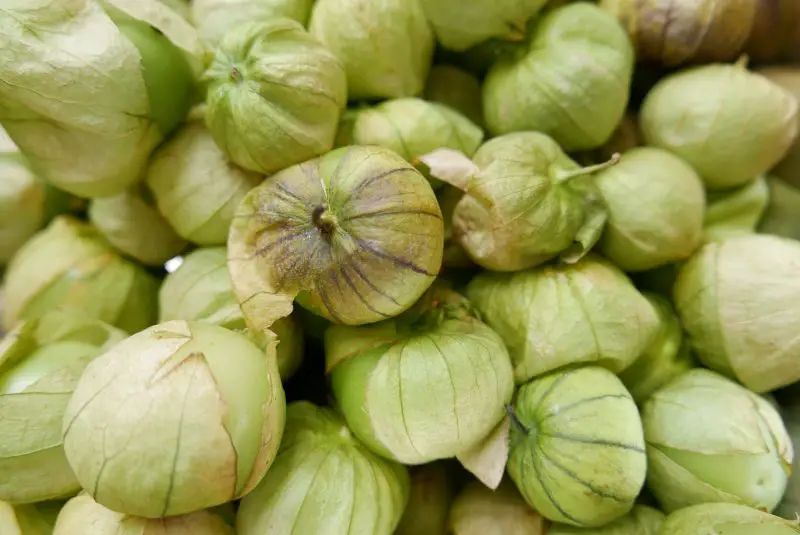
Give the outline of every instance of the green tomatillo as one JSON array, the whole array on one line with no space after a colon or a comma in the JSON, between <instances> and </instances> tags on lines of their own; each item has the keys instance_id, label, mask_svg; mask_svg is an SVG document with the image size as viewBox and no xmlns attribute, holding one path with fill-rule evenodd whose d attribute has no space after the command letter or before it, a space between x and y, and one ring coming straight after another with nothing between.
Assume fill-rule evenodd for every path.
<instances>
[{"instance_id":1,"label":"green tomatillo","mask_svg":"<svg viewBox=\"0 0 800 535\"><path fill-rule=\"evenodd\" d=\"M530 508L511 481L505 478L497 489L493 490L476 481L468 483L457 496L450 510L447 534L458 535L547 535L548 521Z\"/></svg>"},{"instance_id":2,"label":"green tomatillo","mask_svg":"<svg viewBox=\"0 0 800 535\"><path fill-rule=\"evenodd\" d=\"M284 427L285 401L276 363L274 342L269 346L267 355L243 335L209 324L176 320L159 324L131 336L91 362L79 382L64 415L63 428L66 457L82 487L101 505L117 512L149 518L158 518L189 513L237 499L251 491L260 481L276 455ZM147 467L146 479L137 470Z\"/></svg>"},{"instance_id":3,"label":"green tomatillo","mask_svg":"<svg viewBox=\"0 0 800 535\"><path fill-rule=\"evenodd\" d=\"M447 522L451 504L456 490L452 470L448 470L448 465L442 462L436 462L410 468L411 483L409 501L394 535L444 535L447 531Z\"/></svg>"},{"instance_id":4,"label":"green tomatillo","mask_svg":"<svg viewBox=\"0 0 800 535\"><path fill-rule=\"evenodd\" d=\"M601 527L593 528L578 527L567 524L555 524L551 525L546 535L660 535L662 526L666 518L664 513L651 507L640 505L635 505L631 512L624 516Z\"/></svg>"},{"instance_id":5,"label":"green tomatillo","mask_svg":"<svg viewBox=\"0 0 800 535\"><path fill-rule=\"evenodd\" d=\"M767 182L769 190L769 200L758 227L758 232L800 240L800 219L798 215L800 211L800 189L790 185L779 179L772 177L768 177Z\"/></svg>"},{"instance_id":6,"label":"green tomatillo","mask_svg":"<svg viewBox=\"0 0 800 535\"><path fill-rule=\"evenodd\" d=\"M724 503L708 503L684 508L669 515L662 528L660 535L789 535L795 535L800 532L800 524L796 519L786 520L756 509L740 505Z\"/></svg>"},{"instance_id":7,"label":"green tomatillo","mask_svg":"<svg viewBox=\"0 0 800 535\"><path fill-rule=\"evenodd\" d=\"M424 98L429 101L443 104L461 113L477 125L482 127L485 123L482 108L481 83L477 77L467 71L451 65L441 64L432 67L427 79L424 91Z\"/></svg>"},{"instance_id":8,"label":"green tomatillo","mask_svg":"<svg viewBox=\"0 0 800 535\"><path fill-rule=\"evenodd\" d=\"M782 66L780 67L770 67L759 69L758 73L789 92L797 103L800 104L800 67ZM800 187L800 134L798 134L794 142L779 163L770 170L770 174L779 178L796 187ZM800 131L800 114L797 115L798 131ZM797 8L800 14L800 3Z\"/></svg>"},{"instance_id":9,"label":"green tomatillo","mask_svg":"<svg viewBox=\"0 0 800 535\"><path fill-rule=\"evenodd\" d=\"M3 535L52 535L57 515L63 502L42 502L34 504L13 506L0 500L0 529Z\"/></svg>"},{"instance_id":10,"label":"green tomatillo","mask_svg":"<svg viewBox=\"0 0 800 535\"><path fill-rule=\"evenodd\" d=\"M745 235L753 234L770 200L770 194L768 184L763 176L753 181L735 189L716 192L711 191L707 198L708 203L704 221L704 241L721 241L728 238Z\"/></svg>"}]
</instances>

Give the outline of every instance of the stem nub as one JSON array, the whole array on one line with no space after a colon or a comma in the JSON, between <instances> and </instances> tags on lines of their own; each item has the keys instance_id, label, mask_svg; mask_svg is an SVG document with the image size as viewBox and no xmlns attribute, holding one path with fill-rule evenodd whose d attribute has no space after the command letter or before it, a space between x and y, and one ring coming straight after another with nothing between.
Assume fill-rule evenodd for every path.
<instances>
[{"instance_id":1,"label":"stem nub","mask_svg":"<svg viewBox=\"0 0 800 535\"><path fill-rule=\"evenodd\" d=\"M581 168L575 171L561 172L557 173L554 179L556 182L561 183L568 181L574 178L599 172L615 165L621 160L621 153L614 153L608 161L602 163Z\"/></svg>"},{"instance_id":2,"label":"stem nub","mask_svg":"<svg viewBox=\"0 0 800 535\"><path fill-rule=\"evenodd\" d=\"M321 233L326 236L330 236L335 230L338 224L338 220L335 214L334 214L325 206L317 206L312 213L312 222Z\"/></svg>"}]
</instances>

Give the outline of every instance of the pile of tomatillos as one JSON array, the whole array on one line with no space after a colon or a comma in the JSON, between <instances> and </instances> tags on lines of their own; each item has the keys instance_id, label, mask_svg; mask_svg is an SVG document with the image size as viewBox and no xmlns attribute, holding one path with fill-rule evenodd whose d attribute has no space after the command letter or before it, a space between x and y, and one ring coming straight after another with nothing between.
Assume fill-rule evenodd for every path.
<instances>
[{"instance_id":1,"label":"pile of tomatillos","mask_svg":"<svg viewBox=\"0 0 800 535\"><path fill-rule=\"evenodd\" d=\"M0 535L790 535L800 531L800 418L800 1L777 0L0 0Z\"/></svg>"}]
</instances>

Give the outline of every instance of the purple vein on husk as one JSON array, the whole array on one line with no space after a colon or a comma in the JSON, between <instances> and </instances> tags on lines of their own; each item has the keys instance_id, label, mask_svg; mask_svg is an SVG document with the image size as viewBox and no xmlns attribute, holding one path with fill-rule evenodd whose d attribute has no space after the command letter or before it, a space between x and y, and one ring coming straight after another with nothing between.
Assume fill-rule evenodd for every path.
<instances>
[{"instance_id":1,"label":"purple vein on husk","mask_svg":"<svg viewBox=\"0 0 800 535\"><path fill-rule=\"evenodd\" d=\"M436 276L436 273L432 273L404 258L387 253L373 246L363 239L353 236L354 240L362 250L370 253L375 256L389 261L397 267L405 268L426 276Z\"/></svg>"}]
</instances>

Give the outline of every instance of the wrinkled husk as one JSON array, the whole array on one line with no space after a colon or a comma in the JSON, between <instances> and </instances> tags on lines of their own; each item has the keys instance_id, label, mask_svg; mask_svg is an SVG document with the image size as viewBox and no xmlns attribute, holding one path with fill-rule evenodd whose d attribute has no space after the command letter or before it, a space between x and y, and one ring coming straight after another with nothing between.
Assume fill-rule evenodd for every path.
<instances>
[{"instance_id":1,"label":"wrinkled husk","mask_svg":"<svg viewBox=\"0 0 800 535\"><path fill-rule=\"evenodd\" d=\"M441 213L433 191L426 178L393 151L379 147L351 146L334 150L322 157L287 169L270 177L248 194L238 208L228 241L229 267L234 290L249 327L255 331L267 330L275 320L290 314L295 296L302 306L334 322L352 325L370 323L395 316L412 305L434 281L441 265L444 232Z\"/></svg>"},{"instance_id":2,"label":"wrinkled husk","mask_svg":"<svg viewBox=\"0 0 800 535\"><path fill-rule=\"evenodd\" d=\"M800 46L800 4L795 0L755 0L756 10L749 37L744 50L752 60L758 63L770 63L780 60L797 61Z\"/></svg>"},{"instance_id":3,"label":"wrinkled husk","mask_svg":"<svg viewBox=\"0 0 800 535\"><path fill-rule=\"evenodd\" d=\"M704 221L704 227L705 241L721 241L727 238L745 235L753 234L769 202L770 194L768 185L764 177L759 178L737 189L711 193L708 198L708 204Z\"/></svg>"},{"instance_id":4,"label":"wrinkled husk","mask_svg":"<svg viewBox=\"0 0 800 535\"><path fill-rule=\"evenodd\" d=\"M672 380L695 366L694 359L692 358L688 341L684 340L682 328L669 300L657 294L644 294L657 314L659 327L657 333L648 347L634 362L618 375L637 403L641 404L653 393Z\"/></svg>"},{"instance_id":5,"label":"wrinkled husk","mask_svg":"<svg viewBox=\"0 0 800 535\"><path fill-rule=\"evenodd\" d=\"M127 336L124 332L99 321L82 317L74 311L52 310L39 319L21 322L0 341L0 500L16 503L32 503L68 496L78 491L80 487L67 462L62 445L62 419L72 393L83 371L90 361Z\"/></svg>"},{"instance_id":6,"label":"wrinkled husk","mask_svg":"<svg viewBox=\"0 0 800 535\"><path fill-rule=\"evenodd\" d=\"M557 8L534 20L529 29L529 39L522 49L501 56L493 63L484 82L483 95L484 111L488 128L495 135L518 131L535 130L551 136L567 151L594 149L606 143L624 116L634 64L634 51L623 29L611 14L592 4L580 2Z\"/></svg>"},{"instance_id":7,"label":"wrinkled husk","mask_svg":"<svg viewBox=\"0 0 800 535\"><path fill-rule=\"evenodd\" d=\"M266 354L244 336L218 326L175 320L156 325L124 340L89 365L78 384L65 413L63 425L65 454L80 484L102 505L118 512L150 518L181 515L225 503L247 494L257 485L275 458L283 431L285 416L285 400L276 364L274 343ZM147 466L148 478L135 476L140 467Z\"/></svg>"},{"instance_id":8,"label":"wrinkled husk","mask_svg":"<svg viewBox=\"0 0 800 535\"><path fill-rule=\"evenodd\" d=\"M199 41L193 28L177 14L156 0L108 0L108 8L114 10L114 20L93 0L70 0L66 3L47 0L13 0L4 4L0 21L0 121L28 160L34 172L56 186L79 196L98 197L118 194L139 179L151 152L185 117L193 97L194 81L190 62L193 55L199 53Z\"/></svg>"},{"instance_id":9,"label":"wrinkled husk","mask_svg":"<svg viewBox=\"0 0 800 535\"><path fill-rule=\"evenodd\" d=\"M430 68L434 46L434 35L426 19L419 0L316 0L308 27L311 34L333 52L343 64L347 77L348 96L350 100L409 97L421 94Z\"/></svg>"},{"instance_id":10,"label":"wrinkled husk","mask_svg":"<svg viewBox=\"0 0 800 535\"><path fill-rule=\"evenodd\" d=\"M548 0L475 0L465 3L459 0L421 0L422 6L439 42L444 48L456 51L464 51L489 39L496 39L508 41L519 41L524 39L528 20L532 18L546 5Z\"/></svg>"},{"instance_id":11,"label":"wrinkled husk","mask_svg":"<svg viewBox=\"0 0 800 535\"><path fill-rule=\"evenodd\" d=\"M34 504L13 506L0 500L0 532L4 535L52 535L58 512L62 504L61 502L45 502Z\"/></svg>"},{"instance_id":12,"label":"wrinkled husk","mask_svg":"<svg viewBox=\"0 0 800 535\"><path fill-rule=\"evenodd\" d=\"M88 214L90 221L116 249L146 265L159 266L179 253L186 246L186 241L177 234L154 206L147 202L140 193L134 190L130 190L115 196L93 200L90 204Z\"/></svg>"},{"instance_id":13,"label":"wrinkled husk","mask_svg":"<svg viewBox=\"0 0 800 535\"><path fill-rule=\"evenodd\" d=\"M510 480L504 480L502 484L494 491L475 481L468 484L458 495L450 510L447 533L454 535L547 535L547 521L529 507Z\"/></svg>"},{"instance_id":14,"label":"wrinkled husk","mask_svg":"<svg viewBox=\"0 0 800 535\"><path fill-rule=\"evenodd\" d=\"M235 331L242 332L249 335L242 312L233 293L227 265L227 253L224 247L198 249L187 255L182 264L175 272L166 277L159 291L159 322L178 319L214 324ZM276 321L271 327L278 340L276 355L279 372L284 381L293 375L301 364L303 359L303 333L299 322L293 315ZM265 349L264 340L259 337L252 337L255 343Z\"/></svg>"},{"instance_id":15,"label":"wrinkled husk","mask_svg":"<svg viewBox=\"0 0 800 535\"><path fill-rule=\"evenodd\" d=\"M732 61L741 53L750 34L757 12L757 2L750 0L728 0L724 2L708 0L601 0L601 6L615 15L622 23L635 45L637 58L646 62L656 62L670 67L688 63L701 63Z\"/></svg>"},{"instance_id":16,"label":"wrinkled husk","mask_svg":"<svg viewBox=\"0 0 800 535\"><path fill-rule=\"evenodd\" d=\"M457 456L470 450L486 438L504 417L504 405L512 399L514 381L510 358L501 338L490 328L478 320L469 302L454 292L437 287L421 299L419 304L399 318L364 327L332 326L325 334L326 367L331 375L332 390L338 406L353 433L368 447L380 455L405 464L419 464Z\"/></svg>"},{"instance_id":17,"label":"wrinkled husk","mask_svg":"<svg viewBox=\"0 0 800 535\"><path fill-rule=\"evenodd\" d=\"M106 508L93 500L91 496L83 493L68 502L60 512L52 535L224 535L234 535L234 530L220 516L204 509L190 514L161 519L149 519L120 513Z\"/></svg>"},{"instance_id":18,"label":"wrinkled husk","mask_svg":"<svg viewBox=\"0 0 800 535\"><path fill-rule=\"evenodd\" d=\"M774 236L753 234L706 245L681 268L674 290L674 303L695 353L704 365L736 379L754 392L767 392L800 380L800 369L797 365L800 349L796 326L800 318L800 279L796 276L800 262L800 242Z\"/></svg>"},{"instance_id":19,"label":"wrinkled husk","mask_svg":"<svg viewBox=\"0 0 800 535\"><path fill-rule=\"evenodd\" d=\"M758 232L800 240L800 194L800 190L776 178L768 177L767 182L769 189L769 201L759 224Z\"/></svg>"},{"instance_id":20,"label":"wrinkled husk","mask_svg":"<svg viewBox=\"0 0 800 535\"><path fill-rule=\"evenodd\" d=\"M66 216L59 216L27 242L12 259L5 274L5 285L3 326L10 330L18 320L40 317L51 309L60 307L78 310L87 317L101 320L131 333L152 325L156 317L158 282L139 266L120 257L105 243L95 229L84 223Z\"/></svg>"},{"instance_id":21,"label":"wrinkled husk","mask_svg":"<svg viewBox=\"0 0 800 535\"><path fill-rule=\"evenodd\" d=\"M266 174L270 174L328 152L333 146L339 119L345 107L348 89L342 64L332 53L307 32L299 22L285 18L274 18L267 21L236 27L223 38L204 77L208 87L206 123L215 142L232 161L243 168Z\"/></svg>"},{"instance_id":22,"label":"wrinkled husk","mask_svg":"<svg viewBox=\"0 0 800 535\"><path fill-rule=\"evenodd\" d=\"M794 142L780 162L770 170L770 174L779 178L796 187L800 187L800 135L798 135ZM762 69L757 72L779 86L791 93L797 103L800 103L800 67L771 67ZM800 113L798 119L798 130L800 130ZM800 48L800 39L798 39L798 48Z\"/></svg>"},{"instance_id":23,"label":"wrinkled husk","mask_svg":"<svg viewBox=\"0 0 800 535\"><path fill-rule=\"evenodd\" d=\"M529 505L548 519L580 527L599 527L623 516L633 508L636 498L644 485L647 463L642 425L635 402L617 377L603 368L588 366L553 372L525 384L518 390L513 407L509 457L507 471Z\"/></svg>"},{"instance_id":24,"label":"wrinkled husk","mask_svg":"<svg viewBox=\"0 0 800 535\"><path fill-rule=\"evenodd\" d=\"M264 179L263 175L240 168L227 159L201 122L189 123L155 152L146 175L147 184L152 192L159 211L180 236L198 245L223 245L226 241L235 210L245 194Z\"/></svg>"},{"instance_id":25,"label":"wrinkled husk","mask_svg":"<svg viewBox=\"0 0 800 535\"><path fill-rule=\"evenodd\" d=\"M286 429L275 463L255 490L243 499L237 517L237 535L270 535L283 533L345 535L356 534L391 535L398 524L409 497L409 475L405 467L376 456L355 439L336 412L302 401L288 405ZM331 493L335 493L338 499L331 499Z\"/></svg>"},{"instance_id":26,"label":"wrinkled husk","mask_svg":"<svg viewBox=\"0 0 800 535\"><path fill-rule=\"evenodd\" d=\"M798 102L785 90L757 73L749 72L743 64L713 64L685 70L662 79L647 95L640 111L640 126L646 143L669 151L682 158L700 174L708 189L720 190L744 185L766 172L780 161L793 142L798 130Z\"/></svg>"},{"instance_id":27,"label":"wrinkled husk","mask_svg":"<svg viewBox=\"0 0 800 535\"><path fill-rule=\"evenodd\" d=\"M455 488L453 475L445 463L433 463L410 468L411 481L409 501L405 509L402 517L393 535L445 535L447 531L447 522L451 504L454 497Z\"/></svg>"},{"instance_id":28,"label":"wrinkled husk","mask_svg":"<svg viewBox=\"0 0 800 535\"><path fill-rule=\"evenodd\" d=\"M522 384L534 377L561 367L579 363L593 363L617 372L626 368L649 347L658 329L658 319L652 306L633 286L625 275L610 263L599 257L591 256L572 266L551 266L510 274L479 274L468 286L467 295L489 325L501 336L509 350L514 365L516 384Z\"/></svg>"},{"instance_id":29,"label":"wrinkled husk","mask_svg":"<svg viewBox=\"0 0 800 535\"><path fill-rule=\"evenodd\" d=\"M481 128L485 125L482 107L481 84L477 77L470 73L457 67L443 64L444 65L434 65L429 73L424 91L424 98L429 101L444 104L461 113Z\"/></svg>"},{"instance_id":30,"label":"wrinkled husk","mask_svg":"<svg viewBox=\"0 0 800 535\"><path fill-rule=\"evenodd\" d=\"M0 266L6 264L25 242L39 230L44 222L45 184L32 173L21 154L14 152L3 152L0 148Z\"/></svg>"},{"instance_id":31,"label":"wrinkled husk","mask_svg":"<svg viewBox=\"0 0 800 535\"><path fill-rule=\"evenodd\" d=\"M795 535L800 532L800 524L795 518L791 521L745 506L725 503L708 503L682 509L668 516L662 528L661 535L704 535L708 534L743 535Z\"/></svg>"},{"instance_id":32,"label":"wrinkled husk","mask_svg":"<svg viewBox=\"0 0 800 535\"><path fill-rule=\"evenodd\" d=\"M193 0L191 4L191 20L198 30L199 36L207 50L213 50L228 32L252 22L263 22L280 17L292 19L305 26L308 21L314 0Z\"/></svg>"},{"instance_id":33,"label":"wrinkled husk","mask_svg":"<svg viewBox=\"0 0 800 535\"><path fill-rule=\"evenodd\" d=\"M648 456L648 487L656 497L664 510L669 513L684 507L709 502L727 502L772 511L779 502L786 486L794 453L792 444L778 412L768 401L726 378L710 370L696 369L683 374L652 395L644 404L642 412Z\"/></svg>"},{"instance_id":34,"label":"wrinkled husk","mask_svg":"<svg viewBox=\"0 0 800 535\"><path fill-rule=\"evenodd\" d=\"M791 471L785 492L780 503L775 510L774 514L783 518L791 520L796 520L800 514L800 455L796 454L792 462ZM798 452L800 447L800 405L795 398L782 406L780 410L795 452Z\"/></svg>"},{"instance_id":35,"label":"wrinkled husk","mask_svg":"<svg viewBox=\"0 0 800 535\"><path fill-rule=\"evenodd\" d=\"M661 511L647 506L636 505L631 512L621 518L601 527L588 529L564 524L553 524L548 531L546 535L660 535L662 526L666 517Z\"/></svg>"},{"instance_id":36,"label":"wrinkled husk","mask_svg":"<svg viewBox=\"0 0 800 535\"><path fill-rule=\"evenodd\" d=\"M656 148L645 147L630 150L621 157L619 163L599 173L595 181L609 211L609 217L599 244L600 252L625 271L643 271L688 258L701 243L703 235L703 219L705 208L705 194L702 181L688 164L667 152Z\"/></svg>"}]
</instances>

